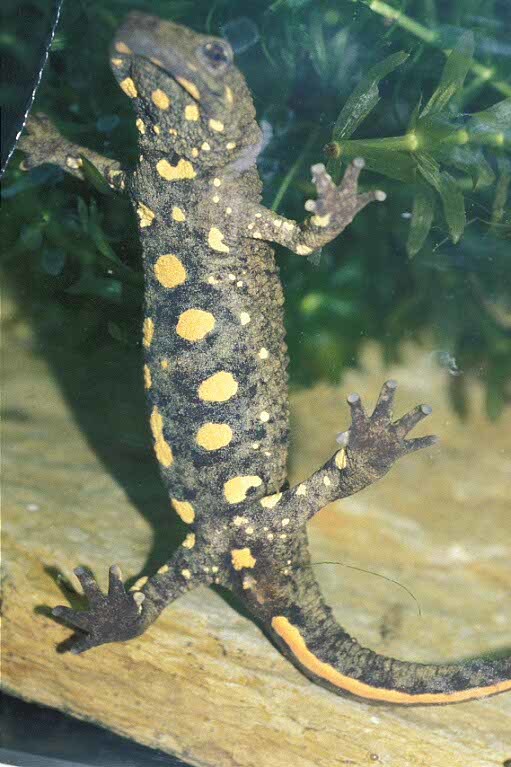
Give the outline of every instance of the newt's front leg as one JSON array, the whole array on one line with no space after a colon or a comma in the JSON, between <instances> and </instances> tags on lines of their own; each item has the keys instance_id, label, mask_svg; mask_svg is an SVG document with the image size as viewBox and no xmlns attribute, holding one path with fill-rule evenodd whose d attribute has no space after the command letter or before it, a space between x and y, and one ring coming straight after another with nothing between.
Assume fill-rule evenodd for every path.
<instances>
[{"instance_id":1,"label":"newt's front leg","mask_svg":"<svg viewBox=\"0 0 511 767\"><path fill-rule=\"evenodd\" d=\"M364 164L363 158L356 158L348 167L340 185L336 186L322 164L313 165L311 169L313 182L318 194L317 200L306 200L305 209L313 214L302 224L287 219L259 205L248 206L248 211L244 216L245 229L244 236L275 242L288 248L299 255L306 256L321 248L340 234L351 222L360 210L373 201L383 202L387 197L382 190L374 190L362 194L358 194L358 179Z\"/></svg>"},{"instance_id":2,"label":"newt's front leg","mask_svg":"<svg viewBox=\"0 0 511 767\"><path fill-rule=\"evenodd\" d=\"M78 178L83 179L83 158L90 162L105 179L112 189L120 190L124 188L124 172L118 162L112 158L108 158L90 149L76 145L61 135L48 117L41 113L29 116L18 147L26 156L21 165L22 170L27 170L46 163L56 165L66 172Z\"/></svg>"}]
</instances>

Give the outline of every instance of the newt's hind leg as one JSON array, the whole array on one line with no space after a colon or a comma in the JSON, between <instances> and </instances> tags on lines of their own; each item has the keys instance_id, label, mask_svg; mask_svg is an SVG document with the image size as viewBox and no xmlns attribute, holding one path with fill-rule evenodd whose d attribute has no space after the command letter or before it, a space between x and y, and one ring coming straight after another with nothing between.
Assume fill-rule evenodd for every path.
<instances>
[{"instance_id":1,"label":"newt's hind leg","mask_svg":"<svg viewBox=\"0 0 511 767\"><path fill-rule=\"evenodd\" d=\"M154 622L164 608L185 592L210 581L203 568L196 565L192 557L179 550L169 562L165 565L151 578L141 578L128 592L123 584L121 569L115 565L110 568L108 594L103 594L91 572L82 567L76 569L75 573L81 585L88 602L88 610L79 611L65 606L57 606L52 611L53 616L77 631L76 640L68 647L71 653L78 654L102 644L125 641L140 635Z\"/></svg>"},{"instance_id":2,"label":"newt's hind leg","mask_svg":"<svg viewBox=\"0 0 511 767\"><path fill-rule=\"evenodd\" d=\"M299 527L329 503L356 493L383 477L400 458L417 450L432 446L438 439L432 435L411 439L405 439L409 432L422 420L432 412L428 405L419 405L396 421L393 421L392 407L397 385L396 381L390 380L383 385L375 408L370 417L366 414L359 395L354 393L348 397L352 422L348 431L341 435L341 447L326 464L313 474L309 479L281 494L278 500L278 516L289 519L291 524ZM270 523L275 516L276 500L266 515Z\"/></svg>"}]
</instances>

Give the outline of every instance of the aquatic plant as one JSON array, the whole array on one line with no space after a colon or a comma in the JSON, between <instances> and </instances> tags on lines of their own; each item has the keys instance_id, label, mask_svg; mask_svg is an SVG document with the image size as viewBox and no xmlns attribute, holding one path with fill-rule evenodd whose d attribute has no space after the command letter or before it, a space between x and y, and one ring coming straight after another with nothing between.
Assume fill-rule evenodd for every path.
<instances>
[{"instance_id":1,"label":"aquatic plant","mask_svg":"<svg viewBox=\"0 0 511 767\"><path fill-rule=\"evenodd\" d=\"M403 340L425 341L435 349L435 362L445 367L453 402L460 414L466 411L465 385L473 374L485 382L488 413L495 418L511 398L511 269L510 254L511 216L509 203L511 127L510 45L505 32L511 22L511 6L499 0L466 0L462 3L443 3L433 0L345 2L300 0L192 2L188 0L94 0L66 5L36 104L72 139L132 163L137 155L131 106L116 89L108 64L108 43L123 14L134 7L216 34L224 30L235 47L253 93L268 143L260 160L267 205L301 220L304 201L312 193L308 166L321 160L325 146L331 172L340 174L342 162L358 154L366 158L365 187L382 187L388 194L387 204L368 209L344 235L307 264L286 254L280 261L287 293L287 321L293 383L304 384L324 377L337 382L346 367L356 365L362 345L370 338L378 342L387 360L397 359ZM43 345L65 336L70 344L136 343L142 292L136 230L127 202L103 187L91 166L87 186L48 167L27 174L18 168L22 155L16 154L3 186L4 271L16 287L23 307L35 317ZM3 91L4 103L16 110L22 78L29 78L34 38L41 32L46 1L7 2L2 49L14 75Z\"/></svg>"}]
</instances>

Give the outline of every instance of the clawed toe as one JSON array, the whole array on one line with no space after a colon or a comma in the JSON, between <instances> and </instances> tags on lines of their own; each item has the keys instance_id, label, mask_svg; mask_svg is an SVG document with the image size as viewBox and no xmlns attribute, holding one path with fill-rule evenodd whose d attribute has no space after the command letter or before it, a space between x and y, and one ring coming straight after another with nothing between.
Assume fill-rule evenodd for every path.
<instances>
[{"instance_id":1,"label":"clawed toe","mask_svg":"<svg viewBox=\"0 0 511 767\"><path fill-rule=\"evenodd\" d=\"M432 408L428 405L422 404L417 406L412 410L407 413L394 423L394 428L399 437L403 438L421 421L432 413Z\"/></svg>"},{"instance_id":2,"label":"clawed toe","mask_svg":"<svg viewBox=\"0 0 511 767\"><path fill-rule=\"evenodd\" d=\"M392 417L392 409L398 384L393 378L384 383L380 392L377 403L373 412L372 418L379 421L383 420L390 421Z\"/></svg>"}]
</instances>

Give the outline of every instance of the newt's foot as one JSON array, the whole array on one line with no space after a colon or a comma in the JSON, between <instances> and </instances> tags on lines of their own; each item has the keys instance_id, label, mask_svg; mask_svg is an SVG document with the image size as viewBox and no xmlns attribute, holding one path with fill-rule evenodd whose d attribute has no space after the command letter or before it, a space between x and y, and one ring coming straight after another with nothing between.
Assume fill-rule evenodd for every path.
<instances>
[{"instance_id":1,"label":"newt's foot","mask_svg":"<svg viewBox=\"0 0 511 767\"><path fill-rule=\"evenodd\" d=\"M339 186L335 185L322 163L311 166L312 180L316 187L318 196L317 200L306 200L305 209L310 212L315 213L310 222L317 227L330 229L340 232L351 222L358 212L371 202L376 201L383 202L386 198L386 194L380 190L375 190L358 195L358 178L365 163L362 158L355 158L348 167Z\"/></svg>"},{"instance_id":2,"label":"newt's foot","mask_svg":"<svg viewBox=\"0 0 511 767\"><path fill-rule=\"evenodd\" d=\"M89 610L77 611L65 606L57 606L52 611L53 616L60 619L67 625L77 630L77 637L68 650L74 654L79 654L91 648L105 643L128 640L142 633L146 624L141 614L144 595L139 592L126 592L123 582L120 568L115 565L110 568L108 595L102 593L91 573L81 566L74 571L82 587L89 604Z\"/></svg>"},{"instance_id":3,"label":"newt's foot","mask_svg":"<svg viewBox=\"0 0 511 767\"><path fill-rule=\"evenodd\" d=\"M419 405L396 421L392 421L392 407L397 385L397 381L389 380L383 385L375 408L371 416L366 415L359 394L351 394L348 398L348 403L351 409L352 424L349 430L338 437L338 442L347 446L349 460L356 464L361 476L365 475L371 477L370 481L374 481L386 474L394 463L403 456L414 451L431 446L437 442L437 437L431 435L412 439L405 439L408 433L422 420L433 412L429 405Z\"/></svg>"}]
</instances>

